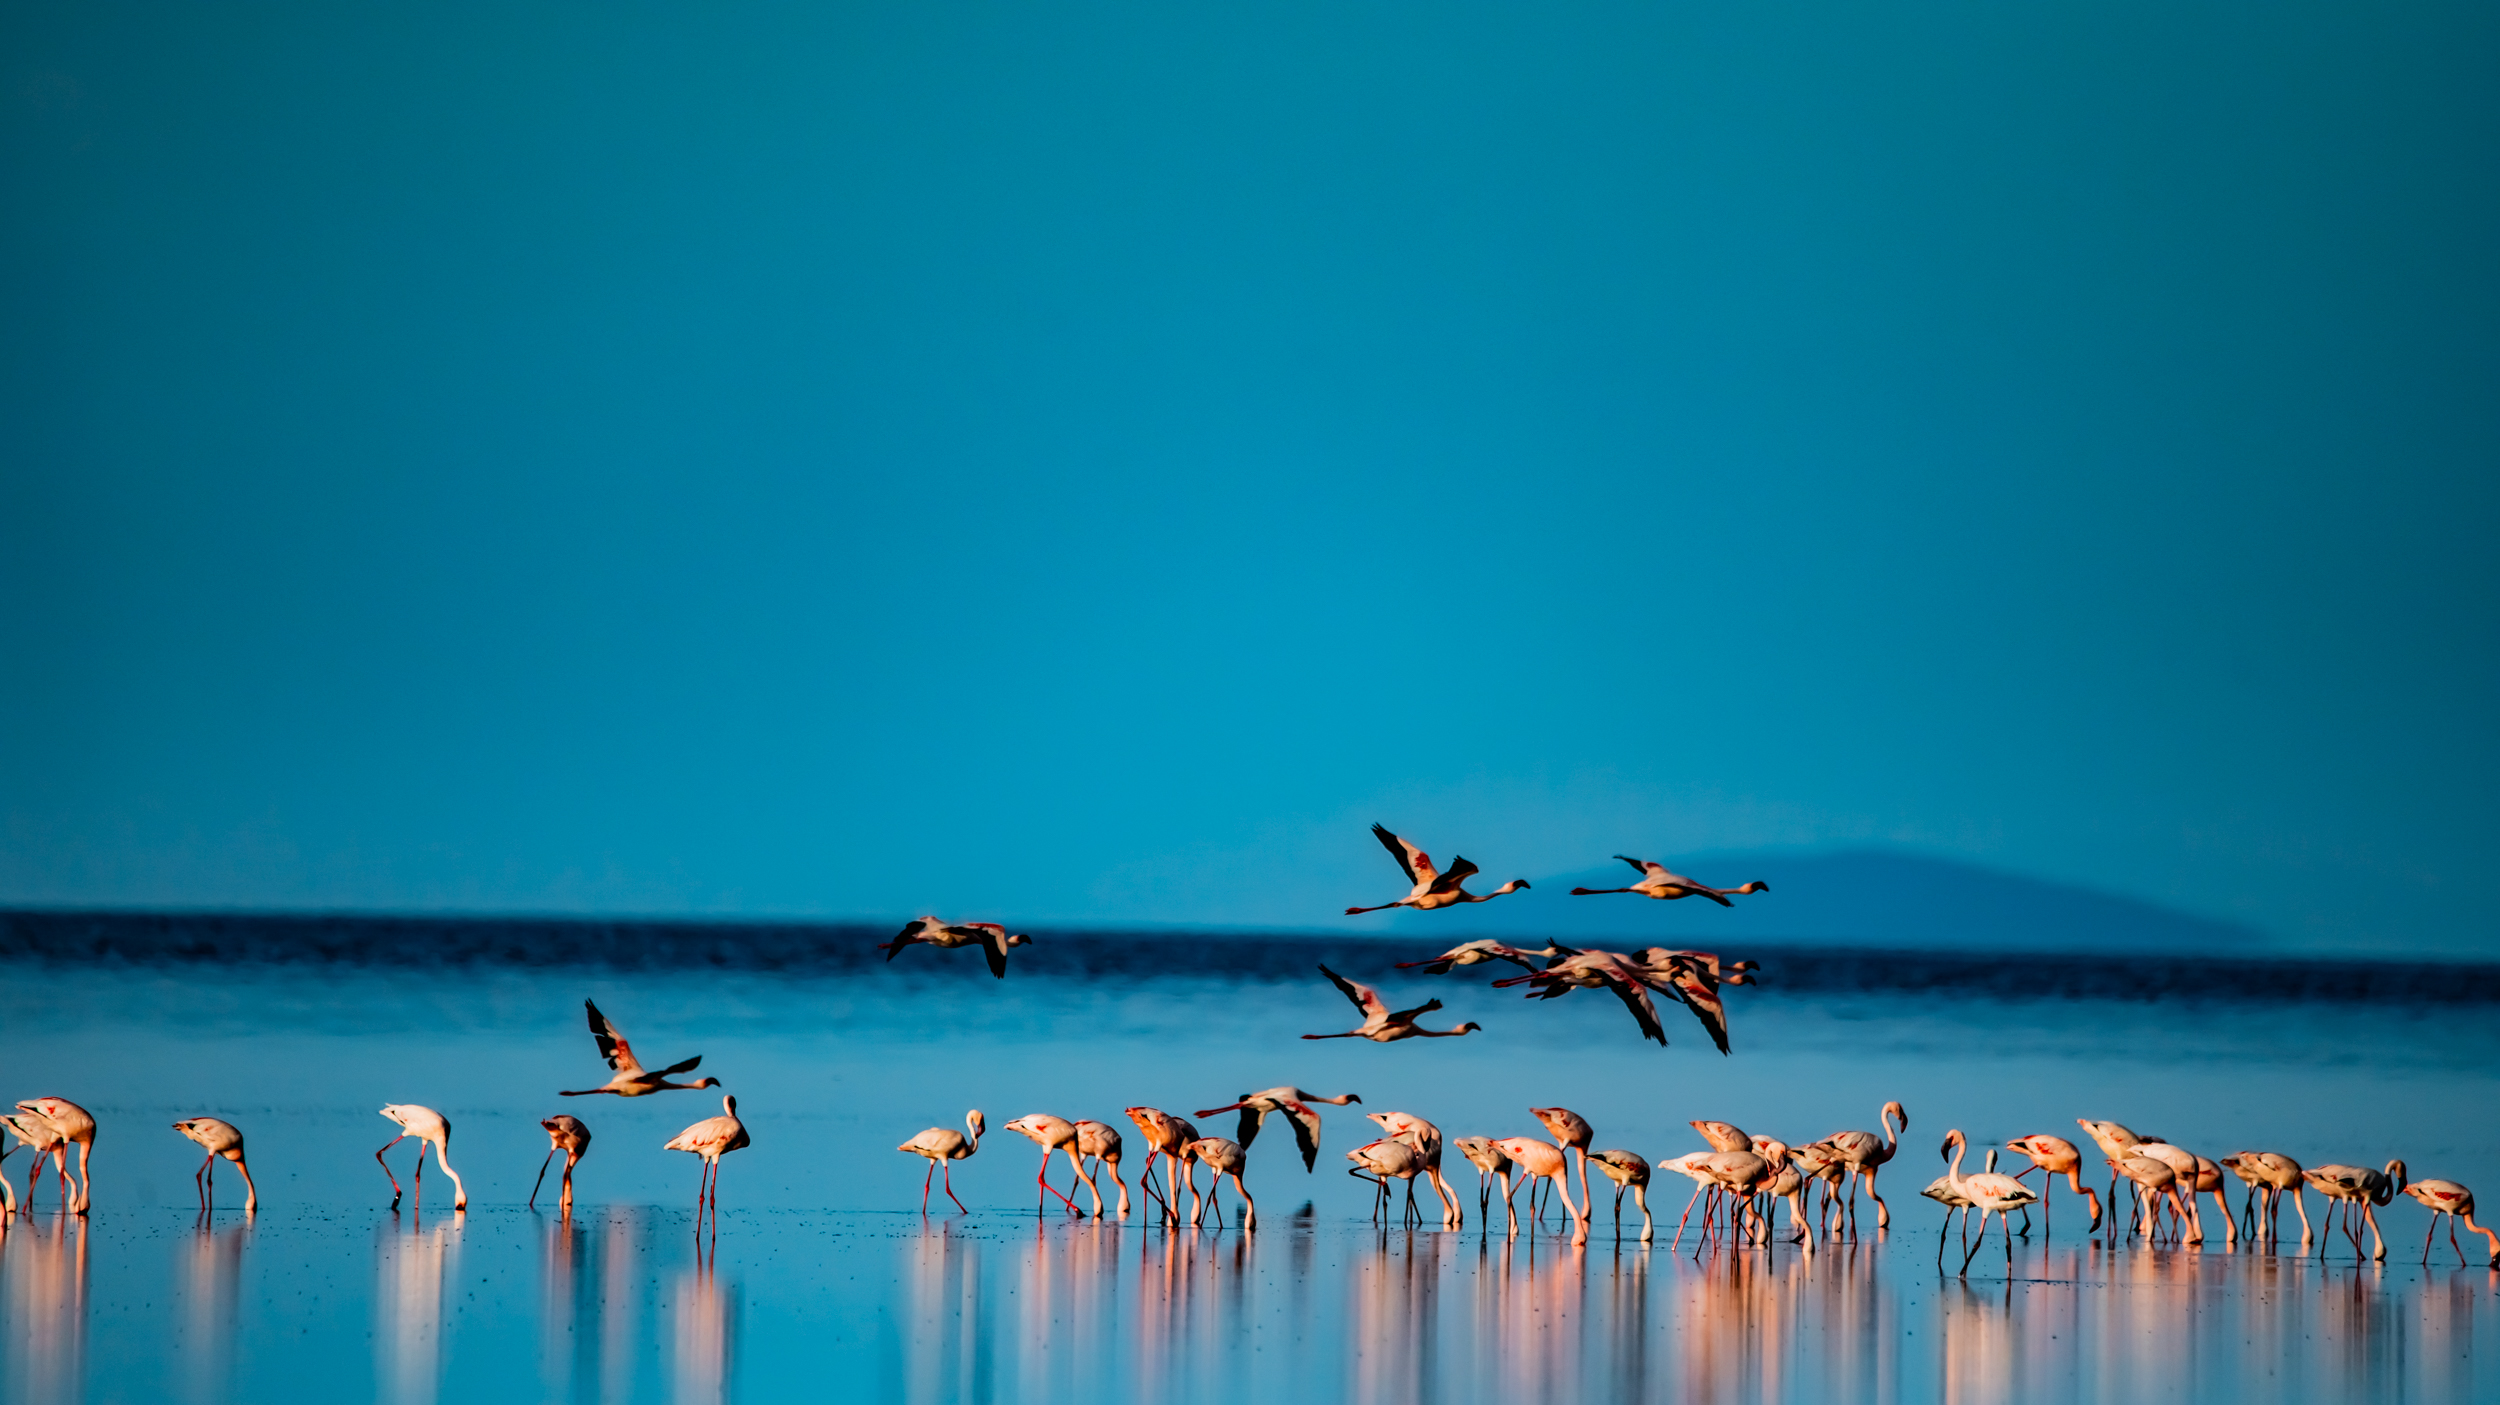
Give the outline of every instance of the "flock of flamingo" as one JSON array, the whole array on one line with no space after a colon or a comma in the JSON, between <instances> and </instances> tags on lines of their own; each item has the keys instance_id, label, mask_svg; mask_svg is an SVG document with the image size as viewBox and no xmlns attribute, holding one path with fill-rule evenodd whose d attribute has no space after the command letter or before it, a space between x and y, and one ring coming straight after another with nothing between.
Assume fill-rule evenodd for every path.
<instances>
[{"instance_id":1,"label":"flock of flamingo","mask_svg":"<svg viewBox=\"0 0 2500 1405\"><path fill-rule=\"evenodd\" d=\"M1965 1174L1966 1135L1951 1129L1939 1150L1947 1169L1920 1192L1946 1208L1939 1267L1954 1214L1962 1216L1966 1272L1995 1214L2011 1266L2014 1211L2040 1209L2046 1234L2049 1186L2061 1177L2087 1204L2095 1234L2128 1183L2127 1238L2187 1246L2206 1241L2198 1197L2212 1195L2228 1249L2278 1243L2281 1199L2289 1191L2301 1226L2300 1252L2325 1251L2339 1227L2359 1258L2366 1225L2374 1260L2387 1256L2374 1211L2402 1192L2432 1211L2425 1262L2443 1217L2461 1264L2456 1224L2485 1237L2500 1269L2500 1231L2475 1223L2473 1192L2453 1180L2409 1180L2404 1163L2305 1167L2280 1152L2244 1151L2213 1160L2111 1121L2076 1119L2109 1169L2107 1200L2084 1180L2084 1154L2073 1141L2043 1132L2010 1139L2003 1149L2029 1162L2018 1174L1999 1173L1993 1148L1982 1171ZM1653 1163L1695 1182L1669 1247L1679 1247L1698 1203L1703 1210L1695 1253L1711 1243L1801 1244L1856 1237L1859 1187L1872 1199L1879 1231L1891 1221L1876 1178L1897 1155L1909 1118L1900 1102L1884 1103L1877 1132L1845 1131L1796 1145L1716 1120L1690 1122L1708 1148ZM1398 967L1435 975L1497 961L1525 972L1492 983L1543 1000L1601 986L1618 995L1650 1041L1668 1043L1652 994L1671 995L1692 1013L1724 1055L1730 1046L1721 986L1751 984L1757 964L1657 946L1629 954L1549 945L1532 951L1482 939ZM1193 1116L1237 1115L1234 1138L1201 1135L1192 1121L1147 1105L1124 1109L1148 1148L1138 1186L1165 1225L1224 1224L1218 1192L1228 1177L1241 1201L1239 1228L1255 1229L1256 1207L1245 1181L1249 1148L1271 1114L1285 1118L1307 1173L1315 1171L1323 1127L1316 1106L1359 1104L1356 1093L1324 1096L1286 1085L1246 1094ZM1653 1162L1626 1149L1595 1150L1592 1124L1566 1107L1529 1108L1551 1138L1466 1136L1447 1140L1478 1171L1479 1219L1490 1228L1492 1188L1499 1183L1507 1235L1522 1232L1516 1192L1528 1188L1530 1223L1540 1220L1548 1189L1582 1244L1594 1219L1588 1167L1613 1184L1614 1233L1623 1235L1622 1197L1633 1195L1644 1243L1655 1237L1647 1197ZM1096 1174L1110 1172L1119 1220L1132 1214L1119 1130L1104 1122L1033 1112L1004 1125L1040 1147L1039 1204L1101 1219L1108 1211ZM0 1163L0 1230L31 1207L49 1155L60 1212L86 1215L96 1118L67 1099L23 1100L0 1124L33 1159L24 1211ZM1438 1125L1407 1112L1365 1113L1383 1135L1346 1153L1348 1174L1374 1184L1373 1218L1388 1217L1392 1180L1405 1184L1404 1220L1421 1223L1414 1185L1420 1178L1438 1198L1444 1229L1465 1224L1462 1201L1442 1175L1444 1136ZM1416 846L1377 824L1372 829L1412 884L1405 898L1348 912L1444 909L1527 889L1524 879L1480 895L1463 887L1477 866L1459 857L1444 871ZM587 999L587 1025L611 1075L602 1085L558 1094L636 1096L717 1088L720 1080L669 1081L700 1066L700 1056L646 1069L622 1033ZM734 1096L723 1095L723 1114L691 1125L663 1145L701 1159L696 1225L717 1224L719 1161L751 1143ZM400 1206L404 1192L385 1155L403 1139L420 1142L411 1173L420 1205L426 1152L453 1183L454 1211L466 1210L465 1185L448 1160L449 1120L431 1107L399 1103L379 1109L401 1132L375 1153ZM1364 1017L1356 1028L1303 1039L1363 1038L1382 1043L1473 1034L1475 1022L1435 1031L1414 1023L1442 1002L1393 1011L1376 989L1319 967ZM908 946L980 947L994 976L1004 977L1009 951L1032 940L994 923L945 923L928 915L879 946L890 961ZM926 1159L921 1213L936 1188L967 1213L951 1186L952 1166L978 1152L987 1120L974 1108L964 1128L930 1127L895 1148ZM240 1129L205 1115L171 1125L207 1153L194 1179L203 1209L212 1203L216 1162L230 1160L246 1182L245 1213L258 1209ZM1768 885L1715 889L1646 861L1616 855L1641 875L1624 889L1571 889L1574 896L1624 892L1667 901L1696 895L1725 906ZM571 1213L575 1171L592 1143L582 1120L559 1113L540 1122L551 1141L528 1202L533 1209L555 1156L563 1155L558 1210ZM2331 1217L2323 1235L2312 1228L2302 1191L2319 1191ZM1063 1153L1073 1176L1065 1192L1050 1181L1052 1158ZM2248 1188L2237 1212L2225 1196L2226 1172ZM1785 1233L1771 1226L1781 1202L1789 1209ZM72 1145L78 1150L74 1193L67 1159ZM1980 1215L1977 1242L1969 1240L1970 1212ZM1575 1156L1580 1196L1570 1194ZM1202 1195L1196 1168L1211 1173Z\"/></svg>"}]
</instances>

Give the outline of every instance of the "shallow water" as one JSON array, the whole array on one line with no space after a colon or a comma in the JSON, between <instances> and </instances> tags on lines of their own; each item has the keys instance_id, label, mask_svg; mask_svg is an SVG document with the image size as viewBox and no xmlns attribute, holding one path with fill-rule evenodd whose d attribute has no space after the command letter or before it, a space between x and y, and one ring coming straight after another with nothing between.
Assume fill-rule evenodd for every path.
<instances>
[{"instance_id":1,"label":"shallow water","mask_svg":"<svg viewBox=\"0 0 2500 1405\"><path fill-rule=\"evenodd\" d=\"M93 1215L65 1225L46 1207L0 1242L0 1400L703 1399L875 1391L880 1398L1166 1400L1188 1390L1243 1399L1516 1397L1523 1391L1713 1399L2500 1399L2471 1345L2499 1329L2490 1269L2418 1262L2425 1214L2405 1199L2384 1210L2391 1259L2362 1265L2338 1238L2327 1261L2090 1244L2063 1194L2008 1276L1994 1239L1964 1279L1936 1272L1935 1206L1917 1198L1947 1126L1984 1145L2107 1116L2213 1155L2247 1146L2488 1184L2499 1154L2500 1026L2488 1001L2317 997L2337 982L2178 983L2135 998L2004 998L2005 982L1984 990L1818 989L1801 973L1729 994L1737 1052L1722 1059L1687 1020L1661 1052L1602 994L1528 1004L1477 979L1408 979L1363 951L1339 955L1394 996L1435 994L1483 1035L1392 1046L1293 1037L1351 1025L1352 1008L1296 961L1192 979L1036 964L993 982L968 953L782 969L0 961L0 1093L72 1097L100 1116ZM1341 1153L1368 1138L1361 1111L1411 1110L1455 1135L1536 1135L1529 1105L1567 1104L1597 1125L1597 1143L1659 1158L1699 1147L1685 1120L1719 1116L1793 1141L1868 1126L1887 1097L1909 1105L1913 1129L1883 1183L1900 1216L1891 1235L1802 1257L1792 1246L1702 1255L1614 1243L1601 1216L1592 1242L1479 1233L1468 1168L1466 1231L1375 1232ZM1330 1109L1315 1174L1274 1127L1251 1151L1258 1233L1083 1224L1034 1210L1036 1149L999 1128L1027 1110L1112 1121L1132 1102L1187 1113L1278 1082L1363 1095L1362 1108ZM696 1054L737 1093L755 1144L724 1163L718 1247L698 1260L690 1220L696 1165L659 1143L719 1107L710 1094L557 1099L604 1076L581 1020L593 996L654 1062ZM473 1209L453 1219L431 1174L422 1215L386 1213L384 1101L444 1109ZM196 1151L166 1124L208 1112L245 1128L264 1208L245 1225L230 1172L207 1228L194 1221ZM954 1177L971 1215L919 1218L921 1162L891 1149L920 1127L958 1124L967 1105L988 1111L992 1135ZM560 1110L594 1127L573 1221L521 1210L546 1146L535 1120Z\"/></svg>"}]
</instances>

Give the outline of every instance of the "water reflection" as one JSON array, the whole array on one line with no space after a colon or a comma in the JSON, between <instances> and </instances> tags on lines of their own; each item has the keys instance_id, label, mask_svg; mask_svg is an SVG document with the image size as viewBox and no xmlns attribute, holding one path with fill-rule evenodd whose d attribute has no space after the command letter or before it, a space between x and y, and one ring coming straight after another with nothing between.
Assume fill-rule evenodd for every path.
<instances>
[{"instance_id":1,"label":"water reflection","mask_svg":"<svg viewBox=\"0 0 2500 1405\"><path fill-rule=\"evenodd\" d=\"M200 1402L224 1401L234 1394L235 1343L239 1335L242 1294L242 1265L253 1227L249 1218L217 1230L212 1215L202 1214L178 1254L175 1290L180 1307L177 1390L181 1399Z\"/></svg>"},{"instance_id":2,"label":"water reflection","mask_svg":"<svg viewBox=\"0 0 2500 1405\"><path fill-rule=\"evenodd\" d=\"M48 1217L20 1214L0 1237L0 1306L0 1383L0 1398L35 1405L77 1401L84 1396L89 1325L88 1224L84 1217L54 1213Z\"/></svg>"},{"instance_id":3,"label":"water reflection","mask_svg":"<svg viewBox=\"0 0 2500 1405\"><path fill-rule=\"evenodd\" d=\"M373 1365L377 1398L398 1405L431 1405L439 1397L445 1358L445 1288L447 1277L456 1279L463 1216L442 1218L429 1225L414 1217L404 1229L395 1215L375 1230L375 1286L373 1304Z\"/></svg>"}]
</instances>

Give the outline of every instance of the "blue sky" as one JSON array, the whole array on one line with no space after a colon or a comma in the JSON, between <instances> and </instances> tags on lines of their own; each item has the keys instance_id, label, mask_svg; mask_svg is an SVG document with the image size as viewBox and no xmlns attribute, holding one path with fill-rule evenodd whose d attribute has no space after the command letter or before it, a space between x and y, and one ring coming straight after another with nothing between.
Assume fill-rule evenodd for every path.
<instances>
[{"instance_id":1,"label":"blue sky","mask_svg":"<svg viewBox=\"0 0 2500 1405\"><path fill-rule=\"evenodd\" d=\"M1394 885L1363 827L1376 818L1503 875L1578 872L1606 856L1887 843L2139 896L2313 946L2500 952L2481 898L2493 841L2500 203L2489 7L2117 3L2086 11L1775 2L1743 7L1280 4L1183 14L1148 5L11 6L0 27L0 902L791 914L1004 913L1024 919L1316 925Z\"/></svg>"}]
</instances>

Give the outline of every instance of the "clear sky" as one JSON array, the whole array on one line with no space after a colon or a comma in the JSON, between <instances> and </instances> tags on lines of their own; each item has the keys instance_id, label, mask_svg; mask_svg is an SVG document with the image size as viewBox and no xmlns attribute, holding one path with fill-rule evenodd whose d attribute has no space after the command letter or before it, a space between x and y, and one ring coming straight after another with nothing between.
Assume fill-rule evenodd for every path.
<instances>
[{"instance_id":1,"label":"clear sky","mask_svg":"<svg viewBox=\"0 0 2500 1405\"><path fill-rule=\"evenodd\" d=\"M2485 890L2500 829L2494 467L2500 443L2500 8L2457 0L2357 2L1334 4L98 4L0 8L0 902L855 915L1315 925L1397 886L1363 827L1377 818L1504 877L1580 871L1612 854L1887 843L2131 894L2310 945L2500 952Z\"/></svg>"}]
</instances>

